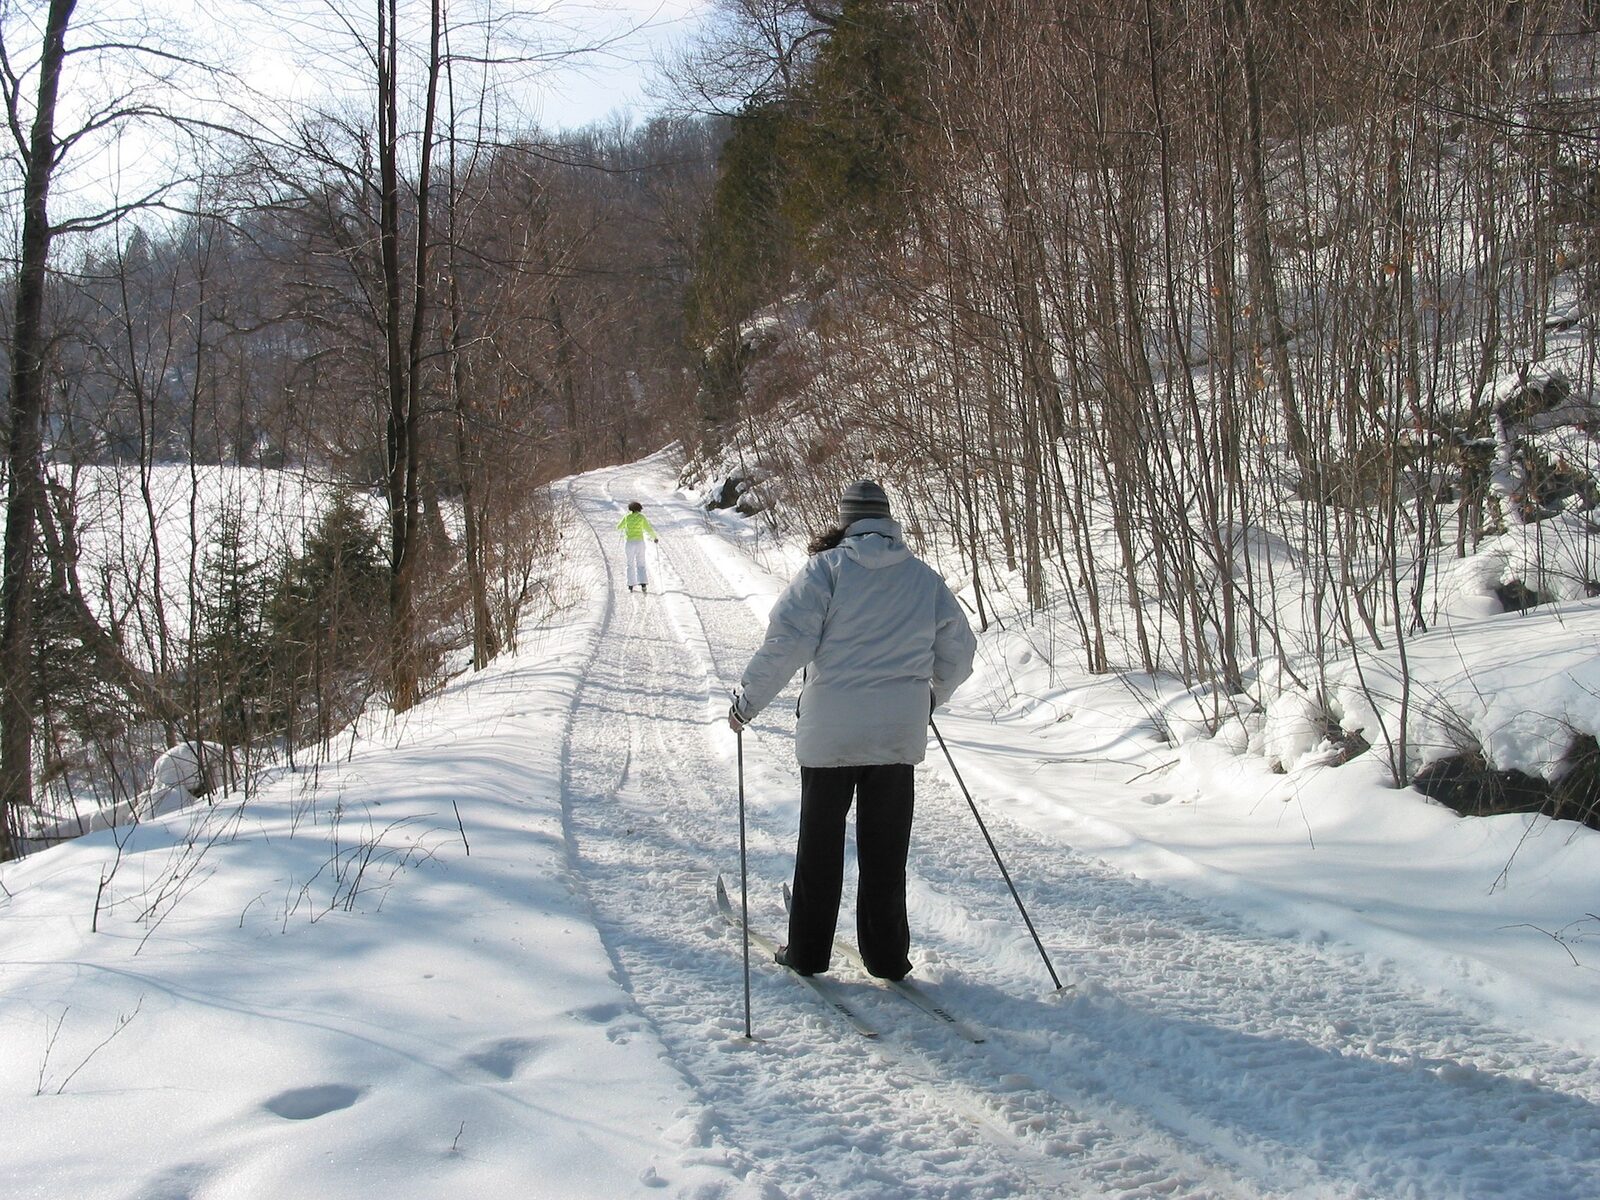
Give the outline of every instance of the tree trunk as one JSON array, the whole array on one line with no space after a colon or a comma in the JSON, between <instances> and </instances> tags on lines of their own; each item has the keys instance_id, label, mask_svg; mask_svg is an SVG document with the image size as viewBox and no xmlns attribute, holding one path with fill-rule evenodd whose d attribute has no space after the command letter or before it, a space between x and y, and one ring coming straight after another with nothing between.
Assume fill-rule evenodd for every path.
<instances>
[{"instance_id":1,"label":"tree trunk","mask_svg":"<svg viewBox=\"0 0 1600 1200\"><path fill-rule=\"evenodd\" d=\"M11 349L9 479L0 599L0 859L14 857L17 814L32 803L33 674L32 567L38 509L43 495L42 463L43 361L46 344L43 313L47 263L53 232L48 219L48 194L56 158L54 124L57 96L65 52L65 34L77 0L51 0L43 39L37 104L26 158L23 191L23 226Z\"/></svg>"},{"instance_id":2,"label":"tree trunk","mask_svg":"<svg viewBox=\"0 0 1600 1200\"><path fill-rule=\"evenodd\" d=\"M399 151L396 0L386 0L380 11L378 80L379 92L380 218L387 365L386 386L388 403L386 500L390 527L390 573L391 701L396 712L410 708L419 697L413 578L420 536L419 449L421 347L426 315L430 169L440 70L441 0L432 2L424 120L420 143L409 334L402 343L404 279L400 259Z\"/></svg>"},{"instance_id":3,"label":"tree trunk","mask_svg":"<svg viewBox=\"0 0 1600 1200\"><path fill-rule=\"evenodd\" d=\"M1280 398L1280 407L1290 451L1308 484L1315 485L1316 457L1299 407L1288 349L1290 334L1279 297L1269 234L1261 89L1256 59L1256 46L1248 0L1229 0L1226 9L1229 38L1236 58L1245 101L1244 180L1246 255L1250 268L1252 289L1261 319L1261 338L1267 342L1262 359L1271 362Z\"/></svg>"}]
</instances>

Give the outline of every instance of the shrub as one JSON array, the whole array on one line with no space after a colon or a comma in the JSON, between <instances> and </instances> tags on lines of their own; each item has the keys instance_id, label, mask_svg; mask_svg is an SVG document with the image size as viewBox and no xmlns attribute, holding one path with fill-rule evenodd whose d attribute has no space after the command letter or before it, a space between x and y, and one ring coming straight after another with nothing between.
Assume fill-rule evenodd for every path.
<instances>
[{"instance_id":1,"label":"shrub","mask_svg":"<svg viewBox=\"0 0 1600 1200\"><path fill-rule=\"evenodd\" d=\"M1413 779L1414 788L1464 816L1486 816L1509 813L1539 812L1554 819L1574 820L1600 830L1600 747L1592 736L1580 736L1565 757L1566 770L1555 784L1515 769L1496 769L1478 751L1471 751L1431 764Z\"/></svg>"}]
</instances>

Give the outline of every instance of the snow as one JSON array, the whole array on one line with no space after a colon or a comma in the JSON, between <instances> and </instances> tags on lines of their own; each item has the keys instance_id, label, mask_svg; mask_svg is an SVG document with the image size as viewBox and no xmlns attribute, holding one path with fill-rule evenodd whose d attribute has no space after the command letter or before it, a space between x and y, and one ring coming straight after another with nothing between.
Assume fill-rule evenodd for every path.
<instances>
[{"instance_id":1,"label":"snow","mask_svg":"<svg viewBox=\"0 0 1600 1200\"><path fill-rule=\"evenodd\" d=\"M758 960L750 980L756 1042L745 1041L740 943L711 905L718 872L737 890L739 784L725 701L800 550L757 536L751 522L694 507L660 458L572 480L575 527L566 538L571 606L523 636L521 651L360 737L333 761L276 777L248 802L214 791L171 812L0 865L0 1175L15 1198L588 1197L800 1198L1092 1196L1593 1198L1600 1175L1600 834L1530 816L1465 820L1389 782L1381 749L1333 766L1321 704L1263 680L1264 711L1238 713L1213 737L1197 700L1155 680L1077 676L1021 630L985 635L982 670L938 723L1069 990L1057 996L937 748L920 770L910 889L916 979L989 1040L975 1047L842 964L832 974L839 994L885 1033L874 1043L853 1035L799 983ZM1429 747L1465 729L1501 761L1548 767L1552 721L1594 731L1596 604L1576 599L1522 616L1461 613L1406 646L1422 694L1438 702ZM781 697L743 738L752 920L778 936L797 811L792 706ZM624 590L614 515L629 498L643 499L660 534L648 597ZM1332 679L1330 699L1346 726L1396 719Z\"/></svg>"},{"instance_id":2,"label":"snow","mask_svg":"<svg viewBox=\"0 0 1600 1200\"><path fill-rule=\"evenodd\" d=\"M205 794L219 785L216 776L220 774L227 753L218 743L204 742L186 742L172 747L158 757L150 772L150 790L152 794L178 793L182 796L191 798Z\"/></svg>"},{"instance_id":3,"label":"snow","mask_svg":"<svg viewBox=\"0 0 1600 1200\"><path fill-rule=\"evenodd\" d=\"M1596 635L1600 628L1600 602L1582 601L1520 614L1505 614L1456 623L1408 646L1406 660L1411 676L1410 695L1403 693L1397 653L1375 655L1362 663L1363 682L1352 663L1343 664L1330 683L1343 728L1362 731L1375 743L1399 730L1402 699L1410 705L1407 723L1414 766L1420 767L1457 753L1479 750L1494 767L1554 778L1575 735L1600 735L1600 658L1595 657Z\"/></svg>"}]
</instances>

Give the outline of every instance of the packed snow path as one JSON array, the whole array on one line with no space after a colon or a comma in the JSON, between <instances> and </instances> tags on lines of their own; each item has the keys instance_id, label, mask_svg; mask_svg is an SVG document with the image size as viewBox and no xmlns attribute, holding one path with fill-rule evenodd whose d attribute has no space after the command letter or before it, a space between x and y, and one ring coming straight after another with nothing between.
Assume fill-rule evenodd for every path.
<instances>
[{"instance_id":1,"label":"packed snow path","mask_svg":"<svg viewBox=\"0 0 1600 1200\"><path fill-rule=\"evenodd\" d=\"M961 798L933 758L919 772L911 889L915 972L950 1009L989 1033L986 1045L971 1045L836 960L834 977L847 1000L885 1034L875 1043L852 1034L798 982L759 960L752 962L756 1045L743 1041L741 944L712 909L715 874L737 881L738 841L733 739L721 718L728 693L764 628L719 563L727 552L694 508L676 503L648 466L585 477L572 497L611 578L597 649L574 704L563 772L568 849L619 975L705 1107L691 1136L779 1197L1092 1196L1593 1197L1600 1193L1600 1070L1592 1060L1493 1026L1407 990L1378 965L1259 931L1209 906L1114 871L995 813L989 821L1070 992L1056 997ZM788 722L775 719L790 690L745 738L752 923L782 935L780 888L791 868L797 785ZM644 496L661 537L648 596L624 590L617 513L633 496ZM962 750L964 721L945 729L959 755ZM853 901L848 885L840 932L848 934Z\"/></svg>"}]
</instances>

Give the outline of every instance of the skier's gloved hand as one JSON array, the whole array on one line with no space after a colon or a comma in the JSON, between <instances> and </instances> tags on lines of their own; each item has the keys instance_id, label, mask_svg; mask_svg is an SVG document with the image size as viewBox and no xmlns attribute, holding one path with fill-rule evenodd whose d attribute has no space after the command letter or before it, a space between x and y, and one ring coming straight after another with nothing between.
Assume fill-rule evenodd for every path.
<instances>
[{"instance_id":1,"label":"skier's gloved hand","mask_svg":"<svg viewBox=\"0 0 1600 1200\"><path fill-rule=\"evenodd\" d=\"M728 723L731 730L736 733L741 733L748 723L746 720L742 719L738 709L737 703L731 705L728 714Z\"/></svg>"}]
</instances>

